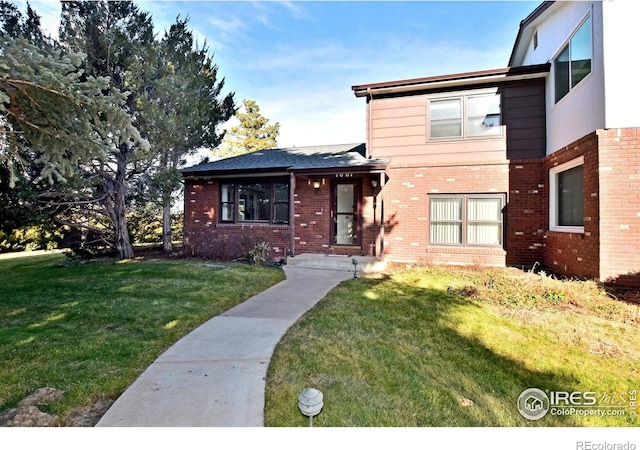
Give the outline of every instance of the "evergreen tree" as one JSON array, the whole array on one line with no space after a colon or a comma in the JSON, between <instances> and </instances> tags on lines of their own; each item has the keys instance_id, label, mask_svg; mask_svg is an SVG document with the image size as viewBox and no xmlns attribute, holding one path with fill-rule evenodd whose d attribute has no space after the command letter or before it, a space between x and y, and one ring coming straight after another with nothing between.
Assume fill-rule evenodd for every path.
<instances>
[{"instance_id":1,"label":"evergreen tree","mask_svg":"<svg viewBox=\"0 0 640 450\"><path fill-rule=\"evenodd\" d=\"M225 135L222 147L212 152L216 156L224 158L276 147L280 126L279 122L269 125L269 119L267 119L260 114L260 108L254 100L244 100L243 104L245 112L237 111L235 117L240 121L239 125L231 127Z\"/></svg>"},{"instance_id":2,"label":"evergreen tree","mask_svg":"<svg viewBox=\"0 0 640 450\"><path fill-rule=\"evenodd\" d=\"M153 45L153 28L151 18L131 2L72 2L62 2L60 36L61 44L70 51L86 53L86 73L95 77L108 77L110 88L127 98L122 106L123 113L130 115L135 125L140 114L137 105L140 93L132 90L133 69ZM104 210L113 231L113 243L120 258L131 258L134 254L126 221L127 204L133 178L141 172L141 166L149 156L148 147L123 142L113 146L105 159L82 167L82 178L88 181L83 197L74 201L88 204L92 197Z\"/></svg>"},{"instance_id":3,"label":"evergreen tree","mask_svg":"<svg viewBox=\"0 0 640 450\"><path fill-rule=\"evenodd\" d=\"M201 49L194 46L193 32L188 29L188 19L182 19L178 17L149 57L144 61L148 68L138 71L149 79L139 81L144 85L140 105L140 129L151 145L156 159L150 176L163 210L163 248L171 251L171 211L173 195L181 186L181 176L177 168L184 163L184 157L203 147L216 147L223 137L217 130L218 124L228 120L234 113L233 93L220 99L225 80L217 80L218 67L214 65L205 44ZM148 66L147 62L152 62L152 67Z\"/></svg>"}]
</instances>

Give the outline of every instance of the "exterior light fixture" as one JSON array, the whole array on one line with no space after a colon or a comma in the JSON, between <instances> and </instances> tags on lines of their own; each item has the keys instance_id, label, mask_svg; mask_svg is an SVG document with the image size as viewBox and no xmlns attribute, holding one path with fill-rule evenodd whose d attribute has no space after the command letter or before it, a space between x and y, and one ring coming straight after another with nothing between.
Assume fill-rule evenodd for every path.
<instances>
[{"instance_id":1,"label":"exterior light fixture","mask_svg":"<svg viewBox=\"0 0 640 450\"><path fill-rule=\"evenodd\" d=\"M298 395L298 405L301 413L309 418L309 426L313 427L313 417L319 414L323 407L323 396L322 392L314 388L306 388Z\"/></svg>"},{"instance_id":2,"label":"exterior light fixture","mask_svg":"<svg viewBox=\"0 0 640 450\"><path fill-rule=\"evenodd\" d=\"M316 192L320 189L321 185L321 184L320 180L314 180L313 183L313 187Z\"/></svg>"},{"instance_id":3,"label":"exterior light fixture","mask_svg":"<svg viewBox=\"0 0 640 450\"><path fill-rule=\"evenodd\" d=\"M353 257L352 259L352 263L354 266L354 274L353 278L356 279L358 278L357 273L357 269L358 261L356 257Z\"/></svg>"},{"instance_id":4,"label":"exterior light fixture","mask_svg":"<svg viewBox=\"0 0 640 450\"><path fill-rule=\"evenodd\" d=\"M375 189L378 187L378 181L374 179L372 179L371 182L372 187Z\"/></svg>"}]
</instances>

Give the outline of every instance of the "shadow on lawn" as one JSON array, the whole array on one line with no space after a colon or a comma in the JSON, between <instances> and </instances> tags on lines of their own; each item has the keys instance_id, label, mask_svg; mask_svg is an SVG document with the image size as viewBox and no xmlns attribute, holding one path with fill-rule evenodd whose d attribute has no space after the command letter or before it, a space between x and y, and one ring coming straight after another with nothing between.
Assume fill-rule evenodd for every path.
<instances>
[{"instance_id":1,"label":"shadow on lawn","mask_svg":"<svg viewBox=\"0 0 640 450\"><path fill-rule=\"evenodd\" d=\"M517 410L517 399L525 389L533 387L546 391L568 391L582 390L577 379L564 373L531 369L529 365L501 354L489 347L472 331L461 332L462 320L460 314L480 320L486 316L479 304L443 289L426 288L385 278L347 281L337 288L293 328L282 342L269 370L266 423L270 426L288 426L299 423L299 413L280 411L273 402L287 390L289 395L298 388L311 385L323 391L328 404L315 422L318 426L384 427L495 426L577 426L578 422L571 416L556 417L548 414L540 420L532 421L522 417ZM311 361L310 367L296 367L295 354L303 350Z\"/></svg>"}]
</instances>

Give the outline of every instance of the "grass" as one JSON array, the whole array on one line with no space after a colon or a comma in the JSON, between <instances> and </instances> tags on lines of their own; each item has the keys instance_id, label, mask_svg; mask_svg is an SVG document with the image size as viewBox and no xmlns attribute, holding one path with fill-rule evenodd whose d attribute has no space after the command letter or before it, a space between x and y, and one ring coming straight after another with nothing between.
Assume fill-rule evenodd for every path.
<instances>
[{"instance_id":1,"label":"grass","mask_svg":"<svg viewBox=\"0 0 640 450\"><path fill-rule=\"evenodd\" d=\"M65 391L64 399L48 406L46 411L58 415L63 423L72 410L105 399L114 399L129 386L142 371L169 346L202 323L283 279L282 270L242 265L230 265L219 268L188 261L149 260L74 262L61 255L0 259L0 355L0 412L7 410L40 387L52 387Z\"/></svg>"},{"instance_id":2,"label":"grass","mask_svg":"<svg viewBox=\"0 0 640 450\"><path fill-rule=\"evenodd\" d=\"M503 269L492 270L416 268L396 270L384 276L347 281L335 289L292 328L278 346L268 372L265 412L266 426L308 426L308 421L297 409L297 394L307 387L315 387L324 393L324 409L314 420L314 426L336 427L517 426L638 426L638 421L627 414L623 417L563 416L549 414L535 422L521 417L516 406L518 397L526 388L535 387L548 391L592 391L597 393L598 406L630 406L630 391L640 388L640 314L638 306L614 300L593 282L560 281L548 276Z\"/></svg>"}]
</instances>

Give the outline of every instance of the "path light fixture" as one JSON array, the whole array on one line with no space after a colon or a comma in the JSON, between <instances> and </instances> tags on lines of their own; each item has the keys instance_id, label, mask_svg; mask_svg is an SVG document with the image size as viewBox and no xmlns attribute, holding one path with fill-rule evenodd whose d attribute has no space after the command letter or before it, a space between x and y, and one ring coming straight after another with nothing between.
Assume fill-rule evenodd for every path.
<instances>
[{"instance_id":1,"label":"path light fixture","mask_svg":"<svg viewBox=\"0 0 640 450\"><path fill-rule=\"evenodd\" d=\"M298 406L303 415L309 417L309 426L313 428L313 417L319 414L323 407L323 396L322 392L314 388L306 388L298 395Z\"/></svg>"},{"instance_id":2,"label":"path light fixture","mask_svg":"<svg viewBox=\"0 0 640 450\"><path fill-rule=\"evenodd\" d=\"M352 263L354 266L354 277L352 278L356 279L358 278L357 273L357 269L358 261L356 257L353 257L352 259Z\"/></svg>"}]
</instances>

